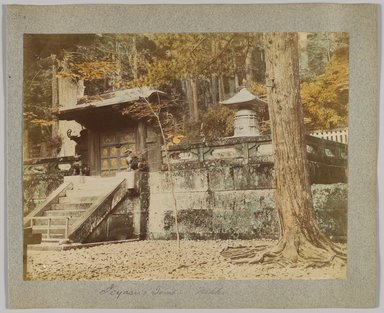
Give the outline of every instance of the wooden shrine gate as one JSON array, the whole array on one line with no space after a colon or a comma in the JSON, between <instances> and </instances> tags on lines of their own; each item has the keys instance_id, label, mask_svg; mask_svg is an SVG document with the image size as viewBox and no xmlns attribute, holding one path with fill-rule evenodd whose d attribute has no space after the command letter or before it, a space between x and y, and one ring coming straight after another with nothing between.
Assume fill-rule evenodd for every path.
<instances>
[{"instance_id":1,"label":"wooden shrine gate","mask_svg":"<svg viewBox=\"0 0 384 313\"><path fill-rule=\"evenodd\" d=\"M118 131L111 131L103 133L100 136L101 167L101 176L114 176L118 172L125 171L127 170L127 166L125 158L125 151L129 149L134 152L136 151L135 134L135 129L125 129Z\"/></svg>"}]
</instances>

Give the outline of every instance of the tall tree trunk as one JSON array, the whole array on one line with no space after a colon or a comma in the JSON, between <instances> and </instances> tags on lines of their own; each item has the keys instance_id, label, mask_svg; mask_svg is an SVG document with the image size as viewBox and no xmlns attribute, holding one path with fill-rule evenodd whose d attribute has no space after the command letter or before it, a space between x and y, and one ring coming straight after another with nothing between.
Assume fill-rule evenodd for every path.
<instances>
[{"instance_id":1,"label":"tall tree trunk","mask_svg":"<svg viewBox=\"0 0 384 313\"><path fill-rule=\"evenodd\" d=\"M217 76L213 74L211 76L211 88L212 104L215 105L216 105L218 101L217 100L217 91L218 87Z\"/></svg>"},{"instance_id":2,"label":"tall tree trunk","mask_svg":"<svg viewBox=\"0 0 384 313\"><path fill-rule=\"evenodd\" d=\"M284 258L296 262L300 257L308 259L325 255L321 250L333 253L341 252L332 242L321 233L316 222L313 206L309 173L309 165L306 150L304 122L302 106L300 100L300 91L298 49L298 33L266 33L265 37L266 59L269 111L271 123L272 140L275 152L276 204L280 222L280 249Z\"/></svg>"},{"instance_id":3,"label":"tall tree trunk","mask_svg":"<svg viewBox=\"0 0 384 313\"><path fill-rule=\"evenodd\" d=\"M136 40L136 36L133 36L132 39L132 69L133 79L136 80L138 79L138 56Z\"/></svg>"},{"instance_id":4,"label":"tall tree trunk","mask_svg":"<svg viewBox=\"0 0 384 313\"><path fill-rule=\"evenodd\" d=\"M122 80L122 65L120 52L119 41L117 37L115 37L115 52L112 56L112 60L114 61L116 66L116 70L112 78L109 82L110 86L113 91L115 90L119 90L121 86Z\"/></svg>"},{"instance_id":5,"label":"tall tree trunk","mask_svg":"<svg viewBox=\"0 0 384 313\"><path fill-rule=\"evenodd\" d=\"M233 96L236 92L238 86L236 82L236 76L234 77L230 77L228 78L229 90L229 96Z\"/></svg>"},{"instance_id":6,"label":"tall tree trunk","mask_svg":"<svg viewBox=\"0 0 384 313\"><path fill-rule=\"evenodd\" d=\"M30 146L29 139L30 139L28 126L26 122L24 120L23 135L23 161L28 160L30 157Z\"/></svg>"},{"instance_id":7,"label":"tall tree trunk","mask_svg":"<svg viewBox=\"0 0 384 313\"><path fill-rule=\"evenodd\" d=\"M217 73L212 73L211 76L211 90L212 100L212 104L215 105L218 103L219 81ZM217 38L215 39L213 39L211 45L211 52L212 56L216 56L219 48L219 43Z\"/></svg>"},{"instance_id":8,"label":"tall tree trunk","mask_svg":"<svg viewBox=\"0 0 384 313\"><path fill-rule=\"evenodd\" d=\"M291 33L284 33L278 34L274 33L265 35L267 58L266 63L268 76L267 83L270 87L268 89L269 111L271 122L272 140L275 151L276 202L276 206L279 215L281 228L281 240L286 241L289 246L286 253L291 260L298 257L298 244L304 239L310 241L317 241L321 236L315 221L309 174L309 166L306 154L305 135L302 107L300 102L297 34Z\"/></svg>"},{"instance_id":9,"label":"tall tree trunk","mask_svg":"<svg viewBox=\"0 0 384 313\"><path fill-rule=\"evenodd\" d=\"M192 121L194 120L193 109L193 104L194 100L192 88L192 79L188 78L185 80L186 90L186 94L189 110L189 120Z\"/></svg>"},{"instance_id":10,"label":"tall tree trunk","mask_svg":"<svg viewBox=\"0 0 384 313\"><path fill-rule=\"evenodd\" d=\"M272 140L275 152L276 206L280 223L280 240L276 246L261 253L257 253L253 259L247 262L254 263L282 259L295 263L299 260L327 264L337 256L345 260L347 254L339 247L322 234L318 227L313 209L308 160L307 160L302 107L300 101L300 92L298 58L298 48L297 33L266 33L265 38L267 77L269 112L271 123Z\"/></svg>"},{"instance_id":11,"label":"tall tree trunk","mask_svg":"<svg viewBox=\"0 0 384 313\"><path fill-rule=\"evenodd\" d=\"M198 79L194 78L192 79L191 79L192 97L192 120L196 122L199 118L199 112L198 99L198 95L197 80Z\"/></svg>"},{"instance_id":12,"label":"tall tree trunk","mask_svg":"<svg viewBox=\"0 0 384 313\"><path fill-rule=\"evenodd\" d=\"M219 99L220 102L224 100L225 100L224 85L224 78L221 74L218 79Z\"/></svg>"},{"instance_id":13,"label":"tall tree trunk","mask_svg":"<svg viewBox=\"0 0 384 313\"><path fill-rule=\"evenodd\" d=\"M254 49L253 47L249 47L249 48L246 55L245 62L245 71L246 87L250 87L253 81L252 62L252 58Z\"/></svg>"},{"instance_id":14,"label":"tall tree trunk","mask_svg":"<svg viewBox=\"0 0 384 313\"><path fill-rule=\"evenodd\" d=\"M239 78L237 74L235 74L234 80L235 92L237 91L240 85L239 80Z\"/></svg>"},{"instance_id":15,"label":"tall tree trunk","mask_svg":"<svg viewBox=\"0 0 384 313\"><path fill-rule=\"evenodd\" d=\"M52 61L52 107L53 111L57 111L59 110L58 89L57 68L57 62L56 57L55 55L51 55ZM52 121L52 137L58 137L59 135L59 121L54 117Z\"/></svg>"},{"instance_id":16,"label":"tall tree trunk","mask_svg":"<svg viewBox=\"0 0 384 313\"><path fill-rule=\"evenodd\" d=\"M234 49L232 49L232 57L234 69L234 77L235 93L238 88L239 86L239 84L238 69L236 53Z\"/></svg>"}]
</instances>

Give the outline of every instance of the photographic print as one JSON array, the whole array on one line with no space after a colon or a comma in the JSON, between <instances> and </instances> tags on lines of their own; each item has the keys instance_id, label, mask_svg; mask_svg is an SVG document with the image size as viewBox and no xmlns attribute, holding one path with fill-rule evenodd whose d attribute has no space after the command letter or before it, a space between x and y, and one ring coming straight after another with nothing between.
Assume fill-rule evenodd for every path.
<instances>
[{"instance_id":1,"label":"photographic print","mask_svg":"<svg viewBox=\"0 0 384 313\"><path fill-rule=\"evenodd\" d=\"M349 38L347 33L208 33L24 35L24 221L26 280L127 280L180 279L344 279L346 275L347 212L348 108Z\"/></svg>"},{"instance_id":2,"label":"photographic print","mask_svg":"<svg viewBox=\"0 0 384 313\"><path fill-rule=\"evenodd\" d=\"M16 308L278 308L373 307L376 300L376 156L377 92L376 7L369 5L298 5L113 5L11 6L7 8L7 206L9 307Z\"/></svg>"}]
</instances>

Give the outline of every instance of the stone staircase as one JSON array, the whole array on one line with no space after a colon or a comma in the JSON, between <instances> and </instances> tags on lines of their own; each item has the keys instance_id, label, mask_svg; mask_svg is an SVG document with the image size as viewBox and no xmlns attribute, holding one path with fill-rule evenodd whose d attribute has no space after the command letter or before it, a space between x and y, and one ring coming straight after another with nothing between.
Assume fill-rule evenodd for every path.
<instances>
[{"instance_id":1,"label":"stone staircase","mask_svg":"<svg viewBox=\"0 0 384 313\"><path fill-rule=\"evenodd\" d=\"M33 234L42 233L42 242L56 242L65 241L69 236L74 225L77 224L87 216L89 209L103 199L109 194L122 182L121 178L111 177L113 178L89 177L79 177L71 181L71 185L55 199L54 203L49 203L41 213L30 218L30 225Z\"/></svg>"}]
</instances>

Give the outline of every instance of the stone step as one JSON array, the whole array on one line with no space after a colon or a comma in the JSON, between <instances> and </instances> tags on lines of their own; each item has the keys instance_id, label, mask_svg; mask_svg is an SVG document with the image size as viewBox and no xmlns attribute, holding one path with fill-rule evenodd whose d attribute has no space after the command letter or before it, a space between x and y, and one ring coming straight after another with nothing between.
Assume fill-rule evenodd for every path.
<instances>
[{"instance_id":1,"label":"stone step","mask_svg":"<svg viewBox=\"0 0 384 313\"><path fill-rule=\"evenodd\" d=\"M81 186L75 186L72 190L68 190L66 195L80 192L92 194L97 193L101 194L103 193L107 193L113 190L117 185L118 184L112 183L110 184L96 184Z\"/></svg>"},{"instance_id":2,"label":"stone step","mask_svg":"<svg viewBox=\"0 0 384 313\"><path fill-rule=\"evenodd\" d=\"M65 227L61 226L51 226L49 231L50 235L50 237L60 238L64 238L65 236ZM42 234L42 238L47 238L48 228L45 226L33 226L32 232L35 233L40 233Z\"/></svg>"},{"instance_id":3,"label":"stone step","mask_svg":"<svg viewBox=\"0 0 384 313\"><path fill-rule=\"evenodd\" d=\"M83 190L79 189L81 190L71 190L66 192L66 197L70 198L77 197L87 197L100 196L108 193L109 189L99 190Z\"/></svg>"},{"instance_id":4,"label":"stone step","mask_svg":"<svg viewBox=\"0 0 384 313\"><path fill-rule=\"evenodd\" d=\"M88 188L88 186L99 186L106 185L104 186L116 185L122 182L125 178L126 177L99 177L91 176L83 177L75 176L69 177L71 176L66 176L63 180L69 183L70 181L73 185L73 189L75 189L79 187L82 188Z\"/></svg>"},{"instance_id":5,"label":"stone step","mask_svg":"<svg viewBox=\"0 0 384 313\"><path fill-rule=\"evenodd\" d=\"M80 183L74 184L74 185L72 189L81 188L86 189L94 187L98 187L115 185L119 184L122 180L118 179L120 180L113 179L115 180L97 180L84 183Z\"/></svg>"},{"instance_id":6,"label":"stone step","mask_svg":"<svg viewBox=\"0 0 384 313\"><path fill-rule=\"evenodd\" d=\"M44 216L54 216L52 217L59 216L64 216L72 218L77 218L81 216L86 210L82 210L78 209L80 210L48 210L44 212Z\"/></svg>"},{"instance_id":7,"label":"stone step","mask_svg":"<svg viewBox=\"0 0 384 313\"><path fill-rule=\"evenodd\" d=\"M87 177L85 183L79 182L74 182L74 186L69 190L67 190L65 196L59 197L59 203L51 205L51 209L44 212L44 217L34 219L32 230L32 234L41 234L42 242L55 244L66 238L67 218L68 220L68 226L73 225L87 210L91 205L110 192L120 183L122 182L122 179L110 178L106 178L87 179L90 177ZM48 221L47 217L51 218L50 220L49 235L48 239Z\"/></svg>"},{"instance_id":8,"label":"stone step","mask_svg":"<svg viewBox=\"0 0 384 313\"><path fill-rule=\"evenodd\" d=\"M73 210L71 211L78 210L85 210L89 208L92 203L93 202L85 202L81 203L66 203L52 204L51 206L51 210Z\"/></svg>"},{"instance_id":9,"label":"stone step","mask_svg":"<svg viewBox=\"0 0 384 313\"><path fill-rule=\"evenodd\" d=\"M77 198L75 199L87 197L100 196L105 195L112 191L117 185L123 181L121 178L117 179L116 178L108 179L101 178L97 178L91 180L84 183L75 183L72 189L66 191L66 197L71 198ZM65 199L61 201L66 201Z\"/></svg>"},{"instance_id":10,"label":"stone step","mask_svg":"<svg viewBox=\"0 0 384 313\"><path fill-rule=\"evenodd\" d=\"M46 233L42 233L42 243L49 243L47 242L54 243L58 243L62 240L65 239L65 234L60 234L50 233L49 239Z\"/></svg>"},{"instance_id":11,"label":"stone step","mask_svg":"<svg viewBox=\"0 0 384 313\"><path fill-rule=\"evenodd\" d=\"M93 195L94 196L89 196L76 195L69 197L60 197L59 200L59 204L64 203L93 203L102 195L97 196Z\"/></svg>"},{"instance_id":12,"label":"stone step","mask_svg":"<svg viewBox=\"0 0 384 313\"><path fill-rule=\"evenodd\" d=\"M67 191L66 194L68 196L81 193L82 194L87 195L104 194L109 192L112 190L113 186L97 186L99 187L85 188L78 188L71 190Z\"/></svg>"},{"instance_id":13,"label":"stone step","mask_svg":"<svg viewBox=\"0 0 384 313\"><path fill-rule=\"evenodd\" d=\"M50 238L45 238L47 237L46 234L42 234L42 242L45 243L58 243L65 238L60 233L60 235L56 237L55 234L51 235Z\"/></svg>"},{"instance_id":14,"label":"stone step","mask_svg":"<svg viewBox=\"0 0 384 313\"><path fill-rule=\"evenodd\" d=\"M50 216L51 218L50 224L53 225L59 226L64 226L66 225L66 221L68 217L69 216ZM45 217L41 218L34 218L34 225L41 226L47 226L48 224L48 219ZM75 223L76 218L69 218L68 220L68 224L71 225Z\"/></svg>"}]
</instances>

